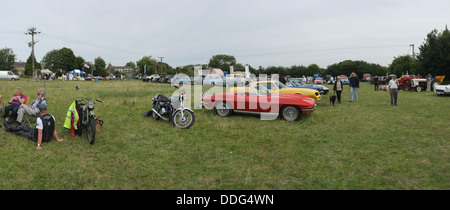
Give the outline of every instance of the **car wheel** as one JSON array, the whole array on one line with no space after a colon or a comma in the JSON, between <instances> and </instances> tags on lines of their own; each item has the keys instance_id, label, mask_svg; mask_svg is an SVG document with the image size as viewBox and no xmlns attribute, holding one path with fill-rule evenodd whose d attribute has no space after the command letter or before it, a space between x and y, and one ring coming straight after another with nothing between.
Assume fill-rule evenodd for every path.
<instances>
[{"instance_id":1,"label":"car wheel","mask_svg":"<svg viewBox=\"0 0 450 210\"><path fill-rule=\"evenodd\" d=\"M217 115L224 117L230 117L233 112L233 110L229 104L225 102L217 102L215 106L215 108Z\"/></svg>"},{"instance_id":2,"label":"car wheel","mask_svg":"<svg viewBox=\"0 0 450 210\"><path fill-rule=\"evenodd\" d=\"M301 117L301 113L300 109L296 106L284 106L281 111L281 115L283 118L284 119L288 121L295 121L300 119Z\"/></svg>"}]
</instances>

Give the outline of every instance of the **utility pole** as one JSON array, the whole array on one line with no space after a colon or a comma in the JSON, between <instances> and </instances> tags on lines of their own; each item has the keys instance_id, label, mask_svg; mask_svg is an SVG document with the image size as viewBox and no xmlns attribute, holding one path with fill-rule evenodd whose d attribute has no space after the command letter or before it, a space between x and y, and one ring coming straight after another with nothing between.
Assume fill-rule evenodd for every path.
<instances>
[{"instance_id":1,"label":"utility pole","mask_svg":"<svg viewBox=\"0 0 450 210\"><path fill-rule=\"evenodd\" d=\"M35 62L34 45L38 42L35 42L34 37L34 35L39 34L42 32L37 32L35 27L32 27L28 29L28 31L24 34L27 35L31 35L32 37L32 41L29 43L28 44L32 49L32 64L33 78L36 79L37 77L37 73L35 71Z\"/></svg>"},{"instance_id":2,"label":"utility pole","mask_svg":"<svg viewBox=\"0 0 450 210\"><path fill-rule=\"evenodd\" d=\"M412 56L414 62L416 60L415 57L414 44L409 45L412 47Z\"/></svg>"},{"instance_id":3,"label":"utility pole","mask_svg":"<svg viewBox=\"0 0 450 210\"><path fill-rule=\"evenodd\" d=\"M160 58L161 62L160 60L160 74L162 74L162 59L165 57L157 57Z\"/></svg>"}]
</instances>

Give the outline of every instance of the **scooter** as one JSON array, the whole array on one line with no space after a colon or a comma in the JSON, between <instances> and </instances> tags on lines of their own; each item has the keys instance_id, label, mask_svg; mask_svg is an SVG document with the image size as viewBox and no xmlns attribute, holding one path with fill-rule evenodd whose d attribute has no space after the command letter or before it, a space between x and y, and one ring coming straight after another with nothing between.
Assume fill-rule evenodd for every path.
<instances>
[{"instance_id":1,"label":"scooter","mask_svg":"<svg viewBox=\"0 0 450 210\"><path fill-rule=\"evenodd\" d=\"M180 96L173 96L170 98L168 98L159 93L158 92L152 100L152 104L153 108L149 111L144 113L143 116L150 116L156 120L162 119L167 121L171 121L174 126L183 129L188 129L193 126L195 121L195 117L194 113L191 109L184 107L184 103L187 99L187 95L184 90L179 90L179 86L175 86L178 90Z\"/></svg>"}]
</instances>

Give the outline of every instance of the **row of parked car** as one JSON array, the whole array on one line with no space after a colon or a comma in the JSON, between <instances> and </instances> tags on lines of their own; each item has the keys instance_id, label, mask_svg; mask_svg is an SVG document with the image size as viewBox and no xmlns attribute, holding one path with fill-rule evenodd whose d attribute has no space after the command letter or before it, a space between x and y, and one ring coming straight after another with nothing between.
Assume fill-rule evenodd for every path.
<instances>
[{"instance_id":1,"label":"row of parked car","mask_svg":"<svg viewBox=\"0 0 450 210\"><path fill-rule=\"evenodd\" d=\"M139 75L135 77L137 78L134 79L139 79L143 81L144 82L150 82L167 83L171 83L174 75L167 75L152 74L152 75L143 77Z\"/></svg>"}]
</instances>

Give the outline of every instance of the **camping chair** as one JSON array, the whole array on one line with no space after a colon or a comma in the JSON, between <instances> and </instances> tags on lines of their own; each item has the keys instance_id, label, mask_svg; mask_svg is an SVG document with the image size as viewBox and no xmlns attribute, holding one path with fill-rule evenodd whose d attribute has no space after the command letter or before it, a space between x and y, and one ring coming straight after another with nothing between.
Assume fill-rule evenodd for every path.
<instances>
[{"instance_id":1,"label":"camping chair","mask_svg":"<svg viewBox=\"0 0 450 210\"><path fill-rule=\"evenodd\" d=\"M24 117L25 119L28 123L30 127L32 127L27 115L28 114L24 114ZM24 104L27 105L29 100L29 96L25 96L26 98Z\"/></svg>"}]
</instances>

